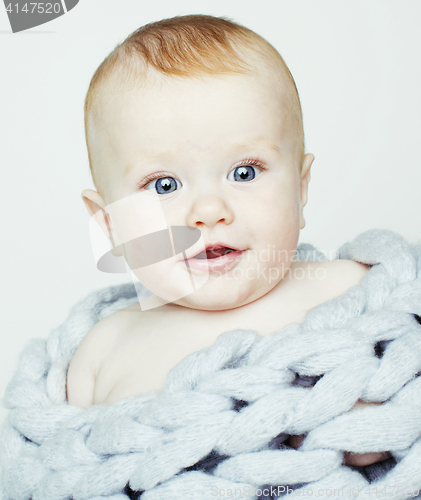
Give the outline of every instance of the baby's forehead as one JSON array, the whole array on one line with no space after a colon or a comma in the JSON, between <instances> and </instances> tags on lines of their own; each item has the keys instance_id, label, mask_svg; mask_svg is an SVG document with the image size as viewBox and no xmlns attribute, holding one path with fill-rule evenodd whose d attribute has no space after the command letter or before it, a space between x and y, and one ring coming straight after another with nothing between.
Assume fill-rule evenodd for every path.
<instances>
[{"instance_id":1,"label":"baby's forehead","mask_svg":"<svg viewBox=\"0 0 421 500\"><path fill-rule=\"evenodd\" d=\"M202 150L206 156L212 151L214 161L226 161L239 155L246 157L266 151L274 144L294 144L294 136L292 118L283 89L275 77L259 73L259 77L224 75L217 78L190 79L186 78L172 79L162 77L122 88L111 89L109 98L105 92L92 108L89 130L91 160L96 176L103 184L103 190L109 190L118 179L131 177L129 166L136 163L136 158L143 157L148 165L167 165L191 159L193 165L197 157L195 151ZM177 103L177 111L183 111L182 100L176 98L178 90L186 99L190 97L189 92L199 89L194 98L201 100L196 108L210 113L209 120L201 114L199 119L190 106L182 115L185 136L177 132L178 124L173 118L163 117L170 125L161 124L153 113L155 100L159 102L159 111L164 113L173 98ZM230 102L227 96L240 94L239 86L243 79L249 96L253 94L253 88L261 97L256 103L273 100L263 113L259 113L254 100L237 98ZM251 116L266 123L272 122L283 123L282 127L256 126ZM220 104L218 90L228 84L228 92ZM244 126L238 126L238 120L245 116ZM218 126L227 119L231 125ZM134 130L140 130L147 133L138 133L131 135ZM207 100L215 105L215 109L207 105ZM147 105L148 111L144 113L142 105ZM219 123L213 116L214 112L220 119ZM205 134L199 129L208 130L210 134ZM249 106L254 103L253 113ZM286 129L288 135L282 140ZM170 127L177 129L174 134ZM247 86L251 78L252 84Z\"/></svg>"},{"instance_id":2,"label":"baby's forehead","mask_svg":"<svg viewBox=\"0 0 421 500\"><path fill-rule=\"evenodd\" d=\"M191 115L183 113L184 124L190 131L196 127L206 127L206 112L210 115L209 123L218 128L218 124L210 118L214 111L206 102L215 103L215 108L219 108L219 115L224 121L226 117L232 117L233 128L228 131L235 130L236 109L242 114L250 104L250 99L244 101L234 98L232 105L227 96L231 95L235 96L243 83L249 90L249 94L254 95L254 89L261 97L257 102L269 102L265 116L272 120L277 120L278 114L283 123L282 132L286 131L290 141L299 141L299 129L296 111L284 76L278 74L270 68L260 66L256 71L241 75L226 74L212 76L204 75L193 77L170 77L151 70L148 75L142 75L138 80L123 84L114 76L102 90L91 109L89 121L88 139L90 143L91 161L95 170L109 171L106 177L114 176L111 170L113 162L113 155L124 156L123 147L126 141L125 136L133 130L130 120L133 116L134 109L139 112L135 117L134 127L139 125L137 116L143 116L143 104L149 109L144 118L151 117L155 128L148 130L147 136L154 140L161 132L156 127L157 121L150 111L154 109L154 102L160 102L159 111L165 113L166 106L173 106L173 100L181 111L183 101L175 97L181 94L187 101L191 98L199 99L198 108L206 111L198 117L194 109ZM225 96L222 107L218 101L219 88ZM191 145L195 147L200 146L200 141L194 141L196 136L193 132ZM228 86L229 92L224 94L224 86ZM189 93L191 89L194 96ZM227 137L233 142L233 138ZM156 131L154 136L152 130Z\"/></svg>"},{"instance_id":3,"label":"baby's forehead","mask_svg":"<svg viewBox=\"0 0 421 500\"><path fill-rule=\"evenodd\" d=\"M101 154L103 165L106 154L110 159L114 153L121 158L129 155L129 151L139 150L144 155L154 156L154 160L159 163L156 155L165 150L175 155L179 152L184 153L186 148L207 151L215 150L215 141L219 151L246 143L270 143L278 140L273 131L277 131L276 136L292 137L291 114L283 98L283 90L276 87L276 81L268 85L269 79L253 80L250 86L249 77L224 77L217 79L194 80L190 79L168 80L157 85L148 83L132 88L119 94L114 92L112 101L103 99L99 101L92 115L90 134L91 145L95 155ZM263 120L266 124L277 123L276 127L258 124ZM263 137L261 141L254 140L259 134Z\"/></svg>"},{"instance_id":4,"label":"baby's forehead","mask_svg":"<svg viewBox=\"0 0 421 500\"><path fill-rule=\"evenodd\" d=\"M131 81L121 82L117 74L113 75L107 83L99 91L89 113L88 121L89 125L101 129L105 123L113 121L117 114L124 112L124 108L130 108L140 96L147 96L148 101L156 100L171 105L174 99L172 94L173 90L180 94L179 90L185 88L187 93L196 88L194 82L204 89L202 101L207 101L207 88L215 87L215 82L219 82L223 90L224 83L234 88L244 82L253 82L253 85L261 88L261 92L268 100L273 99L283 107L286 116L296 114L301 110L297 110L287 77L287 75L261 64L255 68L243 74L218 74L210 76L201 74L188 77L177 77L164 75L150 68L143 74ZM278 112L279 106L274 106L274 112ZM230 106L229 101L225 105Z\"/></svg>"}]
</instances>

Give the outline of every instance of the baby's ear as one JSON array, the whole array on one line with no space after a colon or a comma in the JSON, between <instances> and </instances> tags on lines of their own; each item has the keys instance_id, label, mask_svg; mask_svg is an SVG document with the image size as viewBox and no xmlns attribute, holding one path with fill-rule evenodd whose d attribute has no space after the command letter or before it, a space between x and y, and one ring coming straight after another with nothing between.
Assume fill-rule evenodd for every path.
<instances>
[{"instance_id":1,"label":"baby's ear","mask_svg":"<svg viewBox=\"0 0 421 500\"><path fill-rule=\"evenodd\" d=\"M307 153L304 157L301 173L300 186L300 227L302 230L305 226L305 220L303 214L303 207L307 204L308 199L308 186L310 179L310 169L313 162L315 158L313 154Z\"/></svg>"},{"instance_id":2,"label":"baby's ear","mask_svg":"<svg viewBox=\"0 0 421 500\"><path fill-rule=\"evenodd\" d=\"M315 157L312 153L308 153L304 155L303 163L301 173L301 179L306 178L307 184L309 183L310 179L310 170Z\"/></svg>"},{"instance_id":3,"label":"baby's ear","mask_svg":"<svg viewBox=\"0 0 421 500\"><path fill-rule=\"evenodd\" d=\"M123 254L119 248L116 248L116 244L113 237L111 224L109 215L105 209L106 203L99 193L91 189L87 189L82 192L82 198L91 217L93 217L109 240L112 247L112 253L116 256L122 256Z\"/></svg>"}]
</instances>

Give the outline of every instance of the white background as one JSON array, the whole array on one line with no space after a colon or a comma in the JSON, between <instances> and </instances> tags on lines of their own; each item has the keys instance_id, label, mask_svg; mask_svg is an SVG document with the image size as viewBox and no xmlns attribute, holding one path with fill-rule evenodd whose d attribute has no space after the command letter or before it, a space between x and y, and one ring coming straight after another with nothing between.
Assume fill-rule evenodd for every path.
<instances>
[{"instance_id":1,"label":"white background","mask_svg":"<svg viewBox=\"0 0 421 500\"><path fill-rule=\"evenodd\" d=\"M263 36L277 48L289 66L298 86L303 108L307 150L315 155L305 215L307 226L301 233L300 242L309 242L326 252L332 252L364 230L376 227L397 231L411 242L421 242L420 152L421 122L421 2L417 0L263 0L200 1L80 0L79 5L62 17L26 32L12 34L5 10L0 4L1 106L0 120L1 190L1 248L0 391L1 397L14 371L18 355L29 338L44 337L65 320L71 306L96 288L129 280L129 276L103 274L96 270L91 252L88 229L89 218L80 195L84 188L92 188L84 139L83 120L83 99L94 71L107 54L130 33L145 23L176 15L199 13L226 16L247 26ZM0 422L7 412L0 410Z\"/></svg>"}]
</instances>

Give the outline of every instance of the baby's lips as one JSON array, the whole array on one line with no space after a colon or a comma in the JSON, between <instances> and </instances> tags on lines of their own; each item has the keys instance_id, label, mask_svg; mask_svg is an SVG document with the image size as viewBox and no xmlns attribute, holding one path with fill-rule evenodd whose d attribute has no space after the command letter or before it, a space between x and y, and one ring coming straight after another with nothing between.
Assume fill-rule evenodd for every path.
<instances>
[{"instance_id":1,"label":"baby's lips","mask_svg":"<svg viewBox=\"0 0 421 500\"><path fill-rule=\"evenodd\" d=\"M217 254L223 255L228 251L233 251L242 252L243 250L229 244L222 243L221 241L217 243L208 243L205 247L201 246L200 250L189 252L188 259L195 257L197 257L200 253L205 252L210 255L209 259L214 257L219 255ZM214 252L211 251L214 250Z\"/></svg>"}]
</instances>

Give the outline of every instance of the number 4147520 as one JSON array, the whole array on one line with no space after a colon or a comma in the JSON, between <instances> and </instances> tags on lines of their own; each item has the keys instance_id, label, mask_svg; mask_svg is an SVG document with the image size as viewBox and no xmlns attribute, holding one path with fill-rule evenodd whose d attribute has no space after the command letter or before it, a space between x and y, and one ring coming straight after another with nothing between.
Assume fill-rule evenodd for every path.
<instances>
[{"instance_id":1,"label":"number 4147520","mask_svg":"<svg viewBox=\"0 0 421 500\"><path fill-rule=\"evenodd\" d=\"M32 2L30 3L26 3L22 6L21 6L19 11L19 4L14 4L10 3L6 6L6 10L8 13L12 13L15 7L15 13L21 12L28 13L53 13L57 14L60 13L62 8L61 3L58 2L54 3L48 3Z\"/></svg>"}]
</instances>

